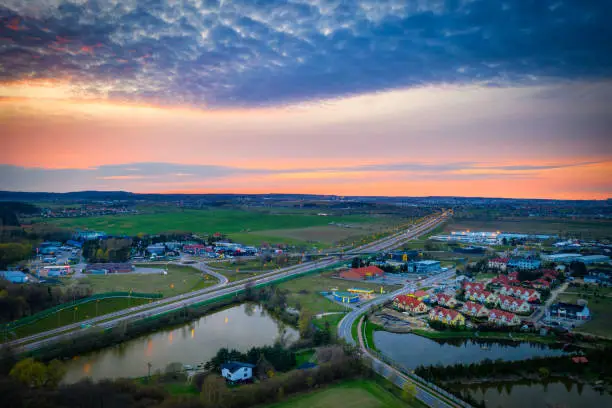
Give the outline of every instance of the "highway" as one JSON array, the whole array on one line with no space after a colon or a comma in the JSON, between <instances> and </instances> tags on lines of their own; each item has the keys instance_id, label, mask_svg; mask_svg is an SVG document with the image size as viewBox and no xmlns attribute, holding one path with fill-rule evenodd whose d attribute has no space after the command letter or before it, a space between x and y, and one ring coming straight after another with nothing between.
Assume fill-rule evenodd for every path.
<instances>
[{"instance_id":1,"label":"highway","mask_svg":"<svg viewBox=\"0 0 612 408\"><path fill-rule=\"evenodd\" d=\"M290 276L303 274L319 268L327 267L340 261L335 257L326 257L321 259L265 273L233 283L229 283L226 277L212 270L203 262L192 265L203 272L216 277L220 281L216 285L196 291L163 299L144 305L126 309L76 323L64 326L7 343L18 351L29 351L43 347L54 342L77 337L92 329L80 328L84 325L89 325L101 328L110 328L124 321L139 319L177 310L202 301L209 300L242 290L249 284L260 285ZM363 252L381 251L394 248L406 241L419 236L435 228L449 216L446 212L440 215L428 217L425 221L420 224L412 226L408 231L404 231L354 249L347 253L345 259L349 260Z\"/></svg>"}]
</instances>

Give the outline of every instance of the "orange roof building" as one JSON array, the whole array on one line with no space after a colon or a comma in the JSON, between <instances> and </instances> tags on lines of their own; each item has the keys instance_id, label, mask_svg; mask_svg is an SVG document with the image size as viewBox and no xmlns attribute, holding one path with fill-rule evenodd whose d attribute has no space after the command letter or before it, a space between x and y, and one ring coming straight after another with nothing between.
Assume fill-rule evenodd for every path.
<instances>
[{"instance_id":1,"label":"orange roof building","mask_svg":"<svg viewBox=\"0 0 612 408\"><path fill-rule=\"evenodd\" d=\"M366 266L368 267L354 268L340 273L340 277L344 279L359 280L364 280L370 278L376 277L380 277L384 276L384 271L376 266Z\"/></svg>"}]
</instances>

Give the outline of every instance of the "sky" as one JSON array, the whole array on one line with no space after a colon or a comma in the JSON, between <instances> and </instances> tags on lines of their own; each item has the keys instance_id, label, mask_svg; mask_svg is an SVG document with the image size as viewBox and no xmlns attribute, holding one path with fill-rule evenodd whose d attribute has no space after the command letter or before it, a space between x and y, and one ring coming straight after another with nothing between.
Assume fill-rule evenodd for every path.
<instances>
[{"instance_id":1,"label":"sky","mask_svg":"<svg viewBox=\"0 0 612 408\"><path fill-rule=\"evenodd\" d=\"M603 199L612 197L612 9L612 1L484 0L222 0L1 0L0 11L0 190L61 192L85 190L123 190L135 192L210 193L297 193L354 195L425 196L429 195L577 199Z\"/></svg>"}]
</instances>

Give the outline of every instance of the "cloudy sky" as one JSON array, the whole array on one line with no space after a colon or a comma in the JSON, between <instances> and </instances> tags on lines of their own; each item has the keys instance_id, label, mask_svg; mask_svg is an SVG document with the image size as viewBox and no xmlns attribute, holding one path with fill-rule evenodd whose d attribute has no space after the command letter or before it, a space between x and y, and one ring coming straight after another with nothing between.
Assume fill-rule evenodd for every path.
<instances>
[{"instance_id":1,"label":"cloudy sky","mask_svg":"<svg viewBox=\"0 0 612 408\"><path fill-rule=\"evenodd\" d=\"M0 189L26 191L125 190L137 192L214 192L263 193L272 192L411 196L436 195L573 198L612 198L612 1L571 0L440 0L88 0L1 0L0 11Z\"/></svg>"}]
</instances>

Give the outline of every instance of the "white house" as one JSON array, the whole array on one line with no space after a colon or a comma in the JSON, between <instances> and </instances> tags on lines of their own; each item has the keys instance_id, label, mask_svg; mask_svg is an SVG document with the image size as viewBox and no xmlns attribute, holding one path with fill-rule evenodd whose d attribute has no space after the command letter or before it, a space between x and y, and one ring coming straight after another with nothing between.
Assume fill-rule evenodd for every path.
<instances>
[{"instance_id":1,"label":"white house","mask_svg":"<svg viewBox=\"0 0 612 408\"><path fill-rule=\"evenodd\" d=\"M233 383L246 381L252 378L253 374L253 368L255 368L255 365L247 363L237 362L229 362L221 365L221 375L228 381Z\"/></svg>"}]
</instances>

